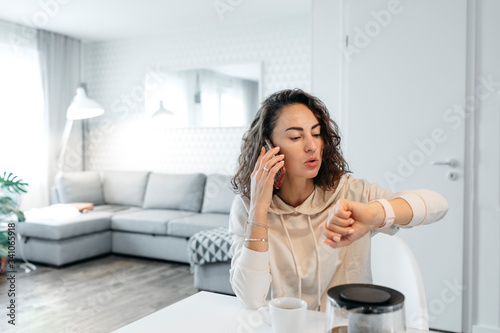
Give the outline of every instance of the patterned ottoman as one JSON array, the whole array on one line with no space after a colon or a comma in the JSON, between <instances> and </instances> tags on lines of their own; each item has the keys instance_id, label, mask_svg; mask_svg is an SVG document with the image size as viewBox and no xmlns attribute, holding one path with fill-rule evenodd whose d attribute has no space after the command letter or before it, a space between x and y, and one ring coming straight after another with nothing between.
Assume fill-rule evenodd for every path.
<instances>
[{"instance_id":1,"label":"patterned ottoman","mask_svg":"<svg viewBox=\"0 0 500 333\"><path fill-rule=\"evenodd\" d=\"M214 229L201 231L195 234L190 238L188 246L188 254L194 276L194 285L197 289L234 295L229 280L229 276L230 264L232 256L230 250L232 241L227 228L222 227Z\"/></svg>"}]
</instances>

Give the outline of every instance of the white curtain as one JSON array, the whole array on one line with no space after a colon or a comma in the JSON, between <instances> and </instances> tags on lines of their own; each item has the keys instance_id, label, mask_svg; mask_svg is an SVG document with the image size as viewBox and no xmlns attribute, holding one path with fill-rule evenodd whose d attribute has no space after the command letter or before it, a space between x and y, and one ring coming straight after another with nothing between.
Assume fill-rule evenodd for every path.
<instances>
[{"instance_id":1,"label":"white curtain","mask_svg":"<svg viewBox=\"0 0 500 333\"><path fill-rule=\"evenodd\" d=\"M7 172L12 172L29 184L28 193L21 196L21 209L25 210L35 207L40 207L48 204L48 187L46 175L47 165L47 152L46 130L43 125L43 95L40 76L40 72L36 42L36 30L0 20L0 148L0 173Z\"/></svg>"},{"instance_id":2,"label":"white curtain","mask_svg":"<svg viewBox=\"0 0 500 333\"><path fill-rule=\"evenodd\" d=\"M48 167L46 175L47 182L52 186L57 172L57 159L61 146L62 135L66 121L66 112L81 81L80 72L81 56L81 41L76 39L55 33L42 30L38 30L37 39L44 96L44 124L48 134L47 140L48 144ZM63 171L78 171L83 169L82 121L75 121L72 130L67 149L64 157Z\"/></svg>"}]
</instances>

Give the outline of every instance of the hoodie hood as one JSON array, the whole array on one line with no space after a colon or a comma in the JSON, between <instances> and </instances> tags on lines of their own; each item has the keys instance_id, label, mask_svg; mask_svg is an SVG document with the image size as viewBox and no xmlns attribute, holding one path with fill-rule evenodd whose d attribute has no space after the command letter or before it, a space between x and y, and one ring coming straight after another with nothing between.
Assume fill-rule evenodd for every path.
<instances>
[{"instance_id":1,"label":"hoodie hood","mask_svg":"<svg viewBox=\"0 0 500 333\"><path fill-rule=\"evenodd\" d=\"M340 191L349 176L343 175L337 185L335 186L333 196L330 191L326 191L317 186L308 198L300 205L296 207L293 207L285 203L278 195L274 195L270 206L269 211L278 215L297 214L314 215L332 206L332 203L336 201Z\"/></svg>"}]
</instances>

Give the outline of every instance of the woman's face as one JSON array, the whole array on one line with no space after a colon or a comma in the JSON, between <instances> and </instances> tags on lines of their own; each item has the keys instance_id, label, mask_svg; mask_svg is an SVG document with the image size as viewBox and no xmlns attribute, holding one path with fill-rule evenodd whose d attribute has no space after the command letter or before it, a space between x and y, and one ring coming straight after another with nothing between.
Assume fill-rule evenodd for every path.
<instances>
[{"instance_id":1,"label":"woman's face","mask_svg":"<svg viewBox=\"0 0 500 333\"><path fill-rule=\"evenodd\" d=\"M303 104L294 104L284 107L281 111L276 126L272 133L272 140L274 145L280 147L279 154L285 154L285 169L286 167L285 179L298 178L302 178L311 179L317 176L321 166L323 149L324 144L320 132L321 127L319 121L308 107Z\"/></svg>"}]
</instances>

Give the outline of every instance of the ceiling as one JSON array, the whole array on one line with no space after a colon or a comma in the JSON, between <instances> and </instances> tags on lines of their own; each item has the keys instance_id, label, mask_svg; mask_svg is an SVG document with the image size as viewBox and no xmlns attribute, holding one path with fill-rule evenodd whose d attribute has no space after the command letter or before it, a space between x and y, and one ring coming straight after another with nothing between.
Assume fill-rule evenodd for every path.
<instances>
[{"instance_id":1,"label":"ceiling","mask_svg":"<svg viewBox=\"0 0 500 333\"><path fill-rule=\"evenodd\" d=\"M158 0L0 0L0 19L14 22L37 28L56 32L87 41L110 40L144 36L158 35L168 32L196 27L230 26L236 24L254 21L275 19L283 17L296 17L310 14L311 0Z\"/></svg>"}]
</instances>

